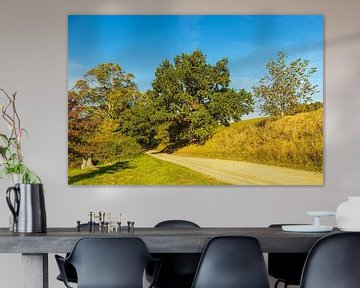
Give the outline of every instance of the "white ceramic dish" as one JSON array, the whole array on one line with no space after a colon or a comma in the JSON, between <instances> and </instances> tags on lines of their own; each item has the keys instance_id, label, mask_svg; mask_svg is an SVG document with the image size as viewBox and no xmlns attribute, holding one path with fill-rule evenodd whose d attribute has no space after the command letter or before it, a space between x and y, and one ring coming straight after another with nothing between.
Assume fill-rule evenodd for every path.
<instances>
[{"instance_id":1,"label":"white ceramic dish","mask_svg":"<svg viewBox=\"0 0 360 288\"><path fill-rule=\"evenodd\" d=\"M312 233L319 232L329 232L333 230L333 227L331 226L319 225L321 226L309 225L283 225L282 228L283 231L290 232L310 232L308 233L314 232Z\"/></svg>"},{"instance_id":2,"label":"white ceramic dish","mask_svg":"<svg viewBox=\"0 0 360 288\"><path fill-rule=\"evenodd\" d=\"M309 211L306 213L310 216L320 217L329 216L335 216L336 214L336 212L334 211Z\"/></svg>"}]
</instances>

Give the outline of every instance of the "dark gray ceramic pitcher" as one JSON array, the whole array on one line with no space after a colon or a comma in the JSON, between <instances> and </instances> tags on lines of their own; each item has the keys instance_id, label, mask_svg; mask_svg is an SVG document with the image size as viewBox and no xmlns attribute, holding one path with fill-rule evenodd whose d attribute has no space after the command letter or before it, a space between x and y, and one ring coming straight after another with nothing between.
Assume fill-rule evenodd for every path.
<instances>
[{"instance_id":1,"label":"dark gray ceramic pitcher","mask_svg":"<svg viewBox=\"0 0 360 288\"><path fill-rule=\"evenodd\" d=\"M46 215L44 193L42 184L15 184L15 186L8 188L6 192L6 200L9 207L12 213L14 218L13 225L13 232L32 233L41 233L47 231L46 219ZM13 196L11 195L13 192Z\"/></svg>"}]
</instances>

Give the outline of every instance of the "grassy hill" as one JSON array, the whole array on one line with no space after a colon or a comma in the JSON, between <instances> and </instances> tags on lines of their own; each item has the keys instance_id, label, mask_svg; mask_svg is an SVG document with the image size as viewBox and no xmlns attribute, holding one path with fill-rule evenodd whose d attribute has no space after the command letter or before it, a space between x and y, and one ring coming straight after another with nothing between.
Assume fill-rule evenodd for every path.
<instances>
[{"instance_id":1,"label":"grassy hill","mask_svg":"<svg viewBox=\"0 0 360 288\"><path fill-rule=\"evenodd\" d=\"M191 145L178 150L175 154L198 157L225 159L252 162L273 165L290 167L300 169L323 172L323 108L318 110L284 117L280 119L264 118L259 118L241 121L233 124L228 127L222 127L218 129L212 138L203 145Z\"/></svg>"}]
</instances>

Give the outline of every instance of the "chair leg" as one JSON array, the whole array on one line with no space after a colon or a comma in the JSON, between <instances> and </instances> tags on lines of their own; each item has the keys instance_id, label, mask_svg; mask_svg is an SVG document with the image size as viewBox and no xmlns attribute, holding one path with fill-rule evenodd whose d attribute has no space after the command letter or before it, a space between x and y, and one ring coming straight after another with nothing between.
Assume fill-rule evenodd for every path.
<instances>
[{"instance_id":1,"label":"chair leg","mask_svg":"<svg viewBox=\"0 0 360 288\"><path fill-rule=\"evenodd\" d=\"M282 287L287 288L288 287L287 283L280 280L277 280L274 285L274 288L277 288L279 284L280 283L284 283L284 286Z\"/></svg>"}]
</instances>

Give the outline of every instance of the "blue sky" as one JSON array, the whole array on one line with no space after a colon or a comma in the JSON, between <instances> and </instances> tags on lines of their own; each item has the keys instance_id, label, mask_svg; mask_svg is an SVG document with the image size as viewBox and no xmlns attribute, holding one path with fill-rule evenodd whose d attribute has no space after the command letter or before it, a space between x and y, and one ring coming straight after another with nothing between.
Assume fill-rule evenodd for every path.
<instances>
[{"instance_id":1,"label":"blue sky","mask_svg":"<svg viewBox=\"0 0 360 288\"><path fill-rule=\"evenodd\" d=\"M228 57L231 79L231 86L237 89L244 88L250 91L267 72L265 65L269 59L276 59L278 51L286 51L289 61L299 58L310 60L310 66L315 66L319 69L312 78L312 82L319 86L320 92L315 95L315 100L323 101L323 17L319 15L203 15L70 15L68 19L68 89L72 88L76 80L80 79L85 72L101 63L113 62L118 64L126 71L135 75L135 81L141 91L145 91L150 88L156 67L165 59L173 60L174 56L184 52L189 53L197 49L202 50L212 64L224 57Z\"/></svg>"}]
</instances>

